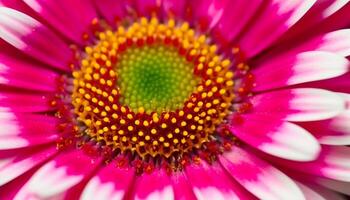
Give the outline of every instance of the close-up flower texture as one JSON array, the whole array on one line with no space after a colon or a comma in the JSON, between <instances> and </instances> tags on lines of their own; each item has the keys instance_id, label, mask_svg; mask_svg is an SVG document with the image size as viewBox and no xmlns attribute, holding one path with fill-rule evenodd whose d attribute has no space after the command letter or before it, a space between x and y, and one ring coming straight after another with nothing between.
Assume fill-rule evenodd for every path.
<instances>
[{"instance_id":1,"label":"close-up flower texture","mask_svg":"<svg viewBox=\"0 0 350 200\"><path fill-rule=\"evenodd\" d=\"M131 200L135 199L162 200L248 200L253 199L276 200L346 200L350 194L350 0L0 0L0 200Z\"/></svg>"}]
</instances>

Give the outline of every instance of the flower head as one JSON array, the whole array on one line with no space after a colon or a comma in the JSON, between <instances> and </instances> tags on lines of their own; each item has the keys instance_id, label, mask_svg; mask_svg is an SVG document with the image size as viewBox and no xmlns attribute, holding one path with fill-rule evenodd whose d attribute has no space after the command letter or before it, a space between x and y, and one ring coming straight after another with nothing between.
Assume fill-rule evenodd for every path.
<instances>
[{"instance_id":1,"label":"flower head","mask_svg":"<svg viewBox=\"0 0 350 200\"><path fill-rule=\"evenodd\" d=\"M341 199L350 185L350 156L349 107L349 80L350 30L344 29L350 22L345 20L349 15L350 3L346 1L286 0L265 1L163 0L80 1L76 0L49 1L34 0L14 1L0 0L0 7L0 197L6 199L264 199Z\"/></svg>"}]
</instances>

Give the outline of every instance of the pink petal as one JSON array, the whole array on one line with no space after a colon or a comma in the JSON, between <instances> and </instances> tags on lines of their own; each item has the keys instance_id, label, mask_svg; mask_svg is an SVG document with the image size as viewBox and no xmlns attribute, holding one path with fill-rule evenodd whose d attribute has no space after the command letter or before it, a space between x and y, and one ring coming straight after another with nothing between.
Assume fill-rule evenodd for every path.
<instances>
[{"instance_id":1,"label":"pink petal","mask_svg":"<svg viewBox=\"0 0 350 200\"><path fill-rule=\"evenodd\" d=\"M2 130L0 134L0 149L11 149L32 146L40 144L44 144L56 141L59 136L57 127L60 122L56 117L51 117L42 115L22 114L16 114L5 112L0 112L0 127L2 127Z\"/></svg>"},{"instance_id":2,"label":"pink petal","mask_svg":"<svg viewBox=\"0 0 350 200\"><path fill-rule=\"evenodd\" d=\"M2 84L21 88L33 90L48 91L57 91L57 81L59 77L57 73L47 69L41 64L35 63L20 57L20 55L16 54L6 54L6 52L0 52L0 84Z\"/></svg>"},{"instance_id":3,"label":"pink petal","mask_svg":"<svg viewBox=\"0 0 350 200\"><path fill-rule=\"evenodd\" d=\"M27 54L37 58L37 59L57 68L66 71L70 71L68 63L72 57L72 53L68 46L50 30L38 21L27 15L12 9L5 7L0 7L0 15L2 16L0 19L0 37L18 49L19 49ZM54 46L56 48L51 48Z\"/></svg>"},{"instance_id":4,"label":"pink petal","mask_svg":"<svg viewBox=\"0 0 350 200\"><path fill-rule=\"evenodd\" d=\"M321 187L315 186L309 186L301 183L297 183L297 184L302 191L304 195L306 200L346 200L345 197L335 192L325 189Z\"/></svg>"},{"instance_id":5,"label":"pink petal","mask_svg":"<svg viewBox=\"0 0 350 200\"><path fill-rule=\"evenodd\" d=\"M31 9L23 2L20 0L0 0L0 6L11 8L18 11L22 12L30 16L35 16L36 13Z\"/></svg>"},{"instance_id":6,"label":"pink petal","mask_svg":"<svg viewBox=\"0 0 350 200\"><path fill-rule=\"evenodd\" d=\"M329 32L347 27L348 27L349 23L347 20L342 20L347 18L350 11L350 4L348 3L332 15L327 18L321 22L318 26L319 31L317 32L324 33ZM349 0L345 0L343 1L347 1ZM338 0L341 1L343 0Z\"/></svg>"},{"instance_id":7,"label":"pink petal","mask_svg":"<svg viewBox=\"0 0 350 200\"><path fill-rule=\"evenodd\" d=\"M48 97L49 95L45 94L41 95L21 94L12 93L8 92L0 92L0 111L5 111L18 113L25 112L47 112L55 110L56 108L50 104L52 98Z\"/></svg>"},{"instance_id":8,"label":"pink petal","mask_svg":"<svg viewBox=\"0 0 350 200\"><path fill-rule=\"evenodd\" d=\"M348 147L330 147L328 148L324 148L323 152L322 152L320 157L318 160L314 162L317 166L316 168L320 167L320 172L323 176L337 180L350 182L350 156L349 158L350 152L350 148Z\"/></svg>"},{"instance_id":9,"label":"pink petal","mask_svg":"<svg viewBox=\"0 0 350 200\"><path fill-rule=\"evenodd\" d=\"M56 157L51 161L42 166L21 189L17 194L15 198L22 199L26 199L32 197L32 198L36 197L38 199L45 199L58 196L66 191L83 180L84 178L89 176L96 168L100 164L100 160L91 158L85 155L79 150L75 150L68 152L62 152Z\"/></svg>"},{"instance_id":10,"label":"pink petal","mask_svg":"<svg viewBox=\"0 0 350 200\"><path fill-rule=\"evenodd\" d=\"M230 42L234 40L247 24L251 18L255 15L257 10L262 4L262 0L253 0L249 1L243 0L238 0L234 1L229 1L226 6L223 12L222 16L215 27L213 31L217 41L225 45Z\"/></svg>"},{"instance_id":11,"label":"pink petal","mask_svg":"<svg viewBox=\"0 0 350 200\"><path fill-rule=\"evenodd\" d=\"M269 117L280 119L284 119L290 121L311 121L327 119L331 118L336 116L345 110L345 102L343 98L336 93L325 90L320 89L306 88L299 88L297 89L289 89L277 91L266 93L252 97L251 101L253 105L253 112L259 114L265 115Z\"/></svg>"},{"instance_id":12,"label":"pink petal","mask_svg":"<svg viewBox=\"0 0 350 200\"><path fill-rule=\"evenodd\" d=\"M113 25L117 22L123 19L127 14L126 7L127 3L126 1L128 0L121 0L117 1L113 0L94 0L94 2L101 15L112 25Z\"/></svg>"},{"instance_id":13,"label":"pink petal","mask_svg":"<svg viewBox=\"0 0 350 200\"><path fill-rule=\"evenodd\" d=\"M294 48L293 52L314 51L316 50L319 51L326 51L341 55L342 56L346 57L350 55L350 29L341 29L343 30L339 30L332 32L323 34L308 41L300 45L295 49Z\"/></svg>"},{"instance_id":14,"label":"pink petal","mask_svg":"<svg viewBox=\"0 0 350 200\"><path fill-rule=\"evenodd\" d=\"M238 147L234 147L230 153L226 153L219 157L221 163L224 167L239 183L256 196L260 199L278 200L283 199L291 199L295 200L300 199L304 199L303 195L300 190L294 182L287 176L275 168L263 161L254 156L248 152Z\"/></svg>"},{"instance_id":15,"label":"pink petal","mask_svg":"<svg viewBox=\"0 0 350 200\"><path fill-rule=\"evenodd\" d=\"M255 199L254 197L243 189L235 182L230 178L221 166L216 163L209 165L203 161L199 164L193 164L186 167L186 174L191 185L195 195L198 200L204 200L211 199L220 200L233 199L237 200L242 199Z\"/></svg>"},{"instance_id":16,"label":"pink petal","mask_svg":"<svg viewBox=\"0 0 350 200\"><path fill-rule=\"evenodd\" d=\"M320 146L317 141L312 135L304 129L292 123L273 119L257 115L244 115L241 124L233 124L229 127L232 134L254 147L271 155L291 160L306 161L314 160L318 155L320 150Z\"/></svg>"},{"instance_id":17,"label":"pink petal","mask_svg":"<svg viewBox=\"0 0 350 200\"><path fill-rule=\"evenodd\" d=\"M350 67L349 61L345 58L335 54L331 53L316 51L310 51L297 54L288 54L282 57L278 57L274 59L270 59L266 62L262 63L253 70L253 74L255 75L255 80L256 86L253 90L259 91L272 89L292 85L331 78L339 76L349 71Z\"/></svg>"},{"instance_id":18,"label":"pink petal","mask_svg":"<svg viewBox=\"0 0 350 200\"><path fill-rule=\"evenodd\" d=\"M38 168L39 167L35 167L22 175L19 177L0 187L0 197L5 200L18 200L14 198L16 196L18 192L23 186L32 176L36 171Z\"/></svg>"},{"instance_id":19,"label":"pink petal","mask_svg":"<svg viewBox=\"0 0 350 200\"><path fill-rule=\"evenodd\" d=\"M348 93L350 93L350 87L348 87L350 84L350 73L349 73L344 74L344 75L330 79L317 81L301 84L297 87L304 87L321 88L337 92Z\"/></svg>"},{"instance_id":20,"label":"pink petal","mask_svg":"<svg viewBox=\"0 0 350 200\"><path fill-rule=\"evenodd\" d=\"M177 200L195 200L197 199L194 194L191 186L188 179L185 174L184 172L175 172L175 173L171 175L172 185L174 190L175 198Z\"/></svg>"},{"instance_id":21,"label":"pink petal","mask_svg":"<svg viewBox=\"0 0 350 200\"><path fill-rule=\"evenodd\" d=\"M305 37L305 35L313 34L316 32L314 31L308 31L311 30L317 29L323 26L321 22L338 12L350 1L346 0L323 0L321 1L316 1L315 5L306 13L302 20L299 21L290 29L283 38L284 39L282 40L287 42L292 40L299 36L300 37Z\"/></svg>"},{"instance_id":22,"label":"pink petal","mask_svg":"<svg viewBox=\"0 0 350 200\"><path fill-rule=\"evenodd\" d=\"M306 1L302 0L276 0L274 1L269 1L267 7L263 10L261 15L256 16L256 20L252 23L250 27L246 33L242 34L242 38L240 39L239 44L248 57L256 55L268 47L280 37L284 33L298 21L313 5L317 1L313 0Z\"/></svg>"},{"instance_id":23,"label":"pink petal","mask_svg":"<svg viewBox=\"0 0 350 200\"><path fill-rule=\"evenodd\" d=\"M119 168L112 163L109 164L100 170L94 177L93 176L86 186L83 191L80 198L82 200L94 200L97 196L101 200L120 200L125 198L127 192L131 190L131 187L135 174L134 170L130 168Z\"/></svg>"},{"instance_id":24,"label":"pink petal","mask_svg":"<svg viewBox=\"0 0 350 200\"><path fill-rule=\"evenodd\" d=\"M166 173L164 170L160 169L161 170L155 170L150 174L145 173L136 179L134 194L134 199L137 200L161 200L165 199L167 200L171 200L175 199L174 194L174 190L173 190L170 178Z\"/></svg>"},{"instance_id":25,"label":"pink petal","mask_svg":"<svg viewBox=\"0 0 350 200\"><path fill-rule=\"evenodd\" d=\"M176 16L176 18L182 19L184 16L185 8L186 4L186 0L163 0L162 3L162 8L165 16L172 17Z\"/></svg>"},{"instance_id":26,"label":"pink petal","mask_svg":"<svg viewBox=\"0 0 350 200\"><path fill-rule=\"evenodd\" d=\"M135 0L135 2L136 10L139 16L146 16L148 17L153 15L154 14L159 14L160 10L160 2L162 1L154 0Z\"/></svg>"},{"instance_id":27,"label":"pink petal","mask_svg":"<svg viewBox=\"0 0 350 200\"><path fill-rule=\"evenodd\" d=\"M302 123L301 126L305 128L314 134L318 139L321 144L334 145L350 145L350 110L348 110L333 118L326 120L321 121L311 122Z\"/></svg>"},{"instance_id":28,"label":"pink petal","mask_svg":"<svg viewBox=\"0 0 350 200\"><path fill-rule=\"evenodd\" d=\"M338 191L336 192L342 193L348 195L350 195L350 189L349 191L350 186L350 182L346 182L334 180L326 178L322 178L318 177L313 179L315 180L315 182L323 187L327 188L331 190Z\"/></svg>"},{"instance_id":29,"label":"pink petal","mask_svg":"<svg viewBox=\"0 0 350 200\"><path fill-rule=\"evenodd\" d=\"M57 151L56 147L52 144L49 148L41 147L26 149L14 151L13 150L6 152L2 151L0 158L0 184L1 186L18 177L29 170L41 164L54 155Z\"/></svg>"},{"instance_id":30,"label":"pink petal","mask_svg":"<svg viewBox=\"0 0 350 200\"><path fill-rule=\"evenodd\" d=\"M93 19L97 17L96 13L92 4L90 0L84 1L84 4L79 0L63 0L59 1L51 0L24 0L24 2L40 15L44 19L48 21L53 27L75 42L81 43L83 39L83 33L86 33Z\"/></svg>"},{"instance_id":31,"label":"pink petal","mask_svg":"<svg viewBox=\"0 0 350 200\"><path fill-rule=\"evenodd\" d=\"M194 0L188 2L187 15L188 20L192 22L194 25L199 27L201 31L206 31L210 30L218 23L222 16L225 9L225 7L228 3L230 1L226 0L217 1L213 0Z\"/></svg>"},{"instance_id":32,"label":"pink petal","mask_svg":"<svg viewBox=\"0 0 350 200\"><path fill-rule=\"evenodd\" d=\"M279 164L287 167L291 169L314 175L345 182L350 182L350 156L349 158L350 152L350 148L342 146L322 146L322 150L319 157L313 161L303 163L284 160L278 159L273 160Z\"/></svg>"},{"instance_id":33,"label":"pink petal","mask_svg":"<svg viewBox=\"0 0 350 200\"><path fill-rule=\"evenodd\" d=\"M280 59L286 57L289 55L296 55L304 52L311 51L322 51L340 55L341 56L346 57L350 55L350 38L349 40L350 33L350 29L338 29L338 30L331 32L322 33L310 39L298 42L292 43L281 44L280 46L265 54L254 63L255 65L259 65L262 63L266 63L272 59ZM349 5L349 12L350 10L350 3Z\"/></svg>"}]
</instances>

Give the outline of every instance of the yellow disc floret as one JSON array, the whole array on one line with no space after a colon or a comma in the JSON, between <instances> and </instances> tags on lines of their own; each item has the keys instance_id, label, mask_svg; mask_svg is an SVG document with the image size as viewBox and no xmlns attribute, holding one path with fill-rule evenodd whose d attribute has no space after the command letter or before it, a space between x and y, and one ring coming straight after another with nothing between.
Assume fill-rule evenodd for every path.
<instances>
[{"instance_id":1,"label":"yellow disc floret","mask_svg":"<svg viewBox=\"0 0 350 200\"><path fill-rule=\"evenodd\" d=\"M228 115L232 102L235 97L233 89L235 84L233 77L234 73L230 70L231 62L217 55L217 46L209 44L205 35L197 35L195 31L189 27L188 23L177 24L174 20L170 20L166 23L159 23L156 18L149 19L143 18L127 27L120 26L116 31L108 30L98 34L98 42L94 45L85 47L85 57L81 60L80 69L73 72L74 82L74 87L72 95L72 102L77 120L84 130L81 134L96 142L110 147L123 153L131 152L142 158L149 156L169 158L173 156L182 156L202 148L203 144L211 141L216 129Z\"/></svg>"}]
</instances>

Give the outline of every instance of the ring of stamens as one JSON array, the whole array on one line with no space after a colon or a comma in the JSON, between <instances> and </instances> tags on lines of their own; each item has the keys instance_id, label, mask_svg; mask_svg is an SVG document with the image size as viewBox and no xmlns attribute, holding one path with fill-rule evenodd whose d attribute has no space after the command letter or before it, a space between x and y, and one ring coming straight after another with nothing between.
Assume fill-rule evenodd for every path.
<instances>
[{"instance_id":1,"label":"ring of stamens","mask_svg":"<svg viewBox=\"0 0 350 200\"><path fill-rule=\"evenodd\" d=\"M141 17L140 21L134 23L127 27L120 26L116 31L109 30L99 33L96 45L85 47L85 58L81 60L81 68L73 72L74 82L73 80L72 104L81 131L79 133L81 137L87 137L100 144L122 153L132 152L141 158L160 157L170 158L174 156L184 156L189 153L200 149L206 143L210 143L215 136L216 129L229 114L231 105L235 97L233 77L234 73L230 70L231 62L217 55L217 46L209 44L205 35L196 35L195 31L189 27L189 23L176 24L174 20L170 20L165 24L159 23L155 17L150 20ZM164 55L169 54L171 59L187 64L186 73L179 73L182 75L190 73L183 83L190 85L183 91L177 91L181 97L173 104L169 103L174 98L164 98L164 102L146 105L148 101L142 101L143 96L131 95L133 87L129 88L122 85L131 80L124 77L129 65L122 62L136 56L137 52L141 54L152 48L162 49ZM176 81L182 81L181 77ZM177 66L169 65L173 68Z\"/></svg>"}]
</instances>

